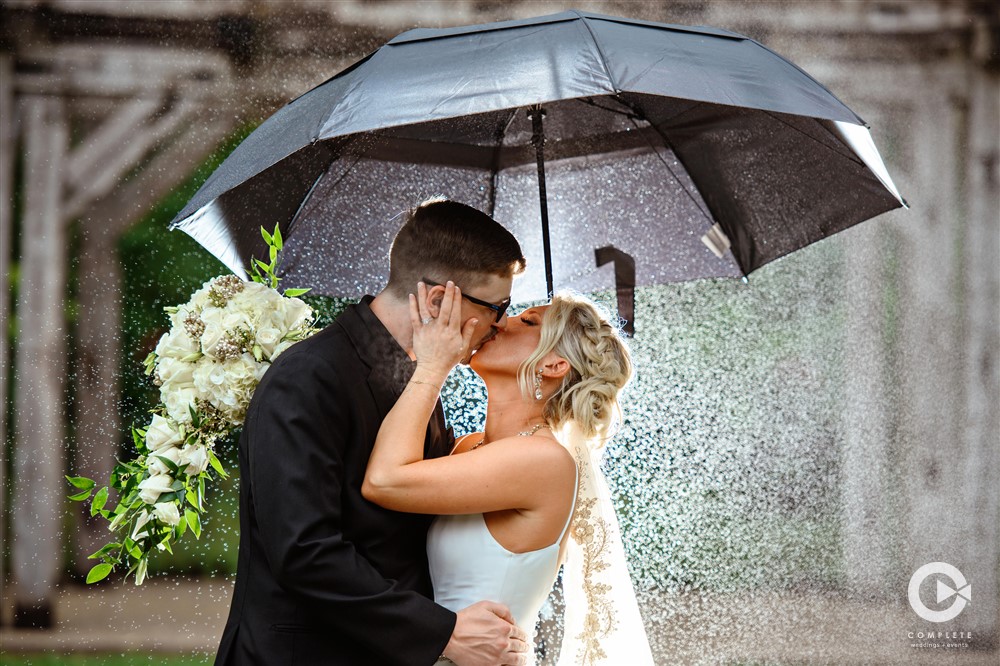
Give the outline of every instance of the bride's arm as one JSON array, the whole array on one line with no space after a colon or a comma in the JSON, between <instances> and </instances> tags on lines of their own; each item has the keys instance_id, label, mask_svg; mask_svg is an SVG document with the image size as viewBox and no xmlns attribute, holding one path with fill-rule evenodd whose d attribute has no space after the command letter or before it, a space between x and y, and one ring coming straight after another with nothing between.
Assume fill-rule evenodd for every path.
<instances>
[{"instance_id":1,"label":"bride's arm","mask_svg":"<svg viewBox=\"0 0 1000 666\"><path fill-rule=\"evenodd\" d=\"M411 295L411 319L414 329L414 347L418 358L417 369L395 405L381 424L361 491L367 499L392 510L431 514L458 514L511 509L527 509L541 505L565 490L559 480L575 478L575 465L569 453L558 443L543 437L515 437L497 441L474 451L431 460L423 460L424 438L427 423L436 404L439 391L447 375L468 348L474 323L463 333L461 329L460 294L457 288L449 286L446 290L437 320L424 327L415 300Z\"/></svg>"}]
</instances>

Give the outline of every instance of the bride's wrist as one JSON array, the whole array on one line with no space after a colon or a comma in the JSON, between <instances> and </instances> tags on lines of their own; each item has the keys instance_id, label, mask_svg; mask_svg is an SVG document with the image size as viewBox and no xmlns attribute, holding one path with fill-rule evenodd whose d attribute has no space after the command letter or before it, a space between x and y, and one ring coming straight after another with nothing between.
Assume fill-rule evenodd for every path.
<instances>
[{"instance_id":1,"label":"bride's wrist","mask_svg":"<svg viewBox=\"0 0 1000 666\"><path fill-rule=\"evenodd\" d=\"M429 370L418 366L411 377L409 381L414 384L431 386L438 390L441 389L447 376L447 372L442 373L441 371Z\"/></svg>"},{"instance_id":2,"label":"bride's wrist","mask_svg":"<svg viewBox=\"0 0 1000 666\"><path fill-rule=\"evenodd\" d=\"M412 377L426 382L436 382L442 386L452 368L430 363L424 363L418 362L414 371Z\"/></svg>"}]
</instances>

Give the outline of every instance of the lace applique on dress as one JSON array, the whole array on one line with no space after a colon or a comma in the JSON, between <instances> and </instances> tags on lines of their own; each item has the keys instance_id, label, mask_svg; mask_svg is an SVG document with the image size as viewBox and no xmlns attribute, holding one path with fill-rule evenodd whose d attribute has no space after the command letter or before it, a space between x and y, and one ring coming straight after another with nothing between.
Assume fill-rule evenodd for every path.
<instances>
[{"instance_id":1,"label":"lace applique on dress","mask_svg":"<svg viewBox=\"0 0 1000 666\"><path fill-rule=\"evenodd\" d=\"M576 663L586 666L608 657L601 645L601 640L618 626L613 603L607 598L611 590L610 585L593 580L597 573L611 567L607 555L607 548L610 526L599 514L594 513L598 501L596 497L584 498L583 485L588 475L587 463L580 459L581 470L578 483L578 498L571 528L571 539L580 546L583 558L582 570L587 609L583 625L583 632L575 637L579 642Z\"/></svg>"}]
</instances>

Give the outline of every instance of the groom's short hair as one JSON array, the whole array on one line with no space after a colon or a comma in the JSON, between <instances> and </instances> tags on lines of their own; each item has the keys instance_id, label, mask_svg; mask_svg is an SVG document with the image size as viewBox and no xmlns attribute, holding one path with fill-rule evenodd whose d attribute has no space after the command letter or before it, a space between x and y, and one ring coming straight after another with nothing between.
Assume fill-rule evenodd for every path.
<instances>
[{"instance_id":1,"label":"groom's short hair","mask_svg":"<svg viewBox=\"0 0 1000 666\"><path fill-rule=\"evenodd\" d=\"M390 253L390 271L387 289L401 297L414 292L417 282L425 278L441 282L451 280L464 289L475 287L490 276L509 277L523 272L526 263L518 241L510 232L488 215L468 205L442 198L428 199L406 212L405 222L395 236Z\"/></svg>"}]
</instances>

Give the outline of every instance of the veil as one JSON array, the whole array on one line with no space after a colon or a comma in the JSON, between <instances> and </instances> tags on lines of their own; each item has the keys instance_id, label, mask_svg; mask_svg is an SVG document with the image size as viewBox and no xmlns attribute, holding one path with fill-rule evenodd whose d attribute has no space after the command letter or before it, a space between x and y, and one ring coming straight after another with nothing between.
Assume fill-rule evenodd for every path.
<instances>
[{"instance_id":1,"label":"veil","mask_svg":"<svg viewBox=\"0 0 1000 666\"><path fill-rule=\"evenodd\" d=\"M599 467L603 447L597 449L596 442L586 437L570 422L555 433L559 442L571 452L578 466L578 488L563 567L563 588L565 603L563 639L558 666L618 666L624 664L642 666L654 664L626 563L621 534L608 487Z\"/></svg>"}]
</instances>

